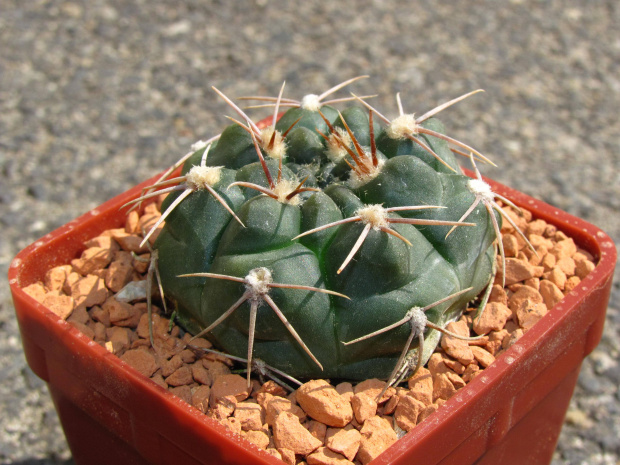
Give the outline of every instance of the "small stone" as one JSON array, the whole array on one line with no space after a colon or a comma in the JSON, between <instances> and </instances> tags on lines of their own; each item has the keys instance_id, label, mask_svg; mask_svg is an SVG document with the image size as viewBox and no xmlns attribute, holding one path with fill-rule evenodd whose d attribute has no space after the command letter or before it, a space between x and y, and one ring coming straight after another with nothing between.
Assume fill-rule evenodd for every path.
<instances>
[{"instance_id":1,"label":"small stone","mask_svg":"<svg viewBox=\"0 0 620 465\"><path fill-rule=\"evenodd\" d=\"M491 291L488 302L497 302L506 305L508 304L508 297L506 292L502 286L498 284L494 284Z\"/></svg>"},{"instance_id":2,"label":"small stone","mask_svg":"<svg viewBox=\"0 0 620 465\"><path fill-rule=\"evenodd\" d=\"M119 249L118 244L113 240L111 236L107 235L100 235L85 242L84 245L86 248L97 247L109 250L113 253Z\"/></svg>"},{"instance_id":3,"label":"small stone","mask_svg":"<svg viewBox=\"0 0 620 465\"><path fill-rule=\"evenodd\" d=\"M384 415L392 415L394 412L399 402L400 398L400 396L396 394L395 394L390 397L390 398L384 405L382 413Z\"/></svg>"},{"instance_id":4,"label":"small stone","mask_svg":"<svg viewBox=\"0 0 620 465\"><path fill-rule=\"evenodd\" d=\"M194 363L191 368L193 379L197 382L204 385L211 386L213 380L210 374L210 372L206 369L201 361L197 361L199 362Z\"/></svg>"},{"instance_id":5,"label":"small stone","mask_svg":"<svg viewBox=\"0 0 620 465\"><path fill-rule=\"evenodd\" d=\"M525 300L521 304L516 313L520 325L524 330L528 330L544 316L548 311L547 306L543 303L535 303Z\"/></svg>"},{"instance_id":6,"label":"small stone","mask_svg":"<svg viewBox=\"0 0 620 465\"><path fill-rule=\"evenodd\" d=\"M44 277L44 284L46 288L50 291L58 290L62 290L68 275L72 269L70 265L61 265L48 270Z\"/></svg>"},{"instance_id":7,"label":"small stone","mask_svg":"<svg viewBox=\"0 0 620 465\"><path fill-rule=\"evenodd\" d=\"M556 258L553 254L546 253L542 259L541 264L543 267L545 271L549 271L553 269L555 267L556 263Z\"/></svg>"},{"instance_id":8,"label":"small stone","mask_svg":"<svg viewBox=\"0 0 620 465\"><path fill-rule=\"evenodd\" d=\"M262 408L258 403L242 402L237 405L234 415L239 421L243 431L255 430L261 430L265 421L265 416Z\"/></svg>"},{"instance_id":9,"label":"small stone","mask_svg":"<svg viewBox=\"0 0 620 465\"><path fill-rule=\"evenodd\" d=\"M503 329L499 331L493 331L489 334L489 338L488 343L484 345L484 348L490 353L495 356L498 350L501 349L501 343L504 338L508 333L507 329Z\"/></svg>"},{"instance_id":10,"label":"small stone","mask_svg":"<svg viewBox=\"0 0 620 465\"><path fill-rule=\"evenodd\" d=\"M338 427L342 427L349 423L353 417L353 411L350 403L339 394L333 386L324 380L312 380L299 387L297 391L297 401L307 414L316 420L320 421L329 426Z\"/></svg>"},{"instance_id":11,"label":"small stone","mask_svg":"<svg viewBox=\"0 0 620 465\"><path fill-rule=\"evenodd\" d=\"M102 323L98 322L94 322L94 323L91 327L95 333L95 340L96 342L101 343L105 342L105 338L106 328Z\"/></svg>"},{"instance_id":12,"label":"small stone","mask_svg":"<svg viewBox=\"0 0 620 465\"><path fill-rule=\"evenodd\" d=\"M152 381L160 386L165 389L168 390L168 386L159 372L156 372L156 373L152 375L150 379ZM207 411L203 411L204 414Z\"/></svg>"},{"instance_id":13,"label":"small stone","mask_svg":"<svg viewBox=\"0 0 620 465\"><path fill-rule=\"evenodd\" d=\"M353 387L351 383L347 382L342 382L335 386L337 392L345 399L349 401L353 397L354 393Z\"/></svg>"},{"instance_id":14,"label":"small stone","mask_svg":"<svg viewBox=\"0 0 620 465\"><path fill-rule=\"evenodd\" d=\"M307 465L354 465L353 463L342 455L326 447L321 447L307 457Z\"/></svg>"},{"instance_id":15,"label":"small stone","mask_svg":"<svg viewBox=\"0 0 620 465\"><path fill-rule=\"evenodd\" d=\"M119 345L122 350L130 348L132 342L134 337L133 333L129 329L120 327L111 327L106 329L106 336L109 342Z\"/></svg>"},{"instance_id":16,"label":"small stone","mask_svg":"<svg viewBox=\"0 0 620 465\"><path fill-rule=\"evenodd\" d=\"M282 458L282 456L278 450L272 447L268 447L266 450L266 452L275 457L278 459L285 461Z\"/></svg>"},{"instance_id":17,"label":"small stone","mask_svg":"<svg viewBox=\"0 0 620 465\"><path fill-rule=\"evenodd\" d=\"M135 328L137 327L140 321L142 314L136 307L128 303L120 302L115 297L110 297L105 302L102 307L109 313L110 321L113 325Z\"/></svg>"},{"instance_id":18,"label":"small stone","mask_svg":"<svg viewBox=\"0 0 620 465\"><path fill-rule=\"evenodd\" d=\"M514 331L510 332L504 339L502 342L502 348L505 350L512 346L516 341L522 337L524 333L523 329L519 328Z\"/></svg>"},{"instance_id":19,"label":"small stone","mask_svg":"<svg viewBox=\"0 0 620 465\"><path fill-rule=\"evenodd\" d=\"M62 291L67 295L72 295L72 288L75 283L81 279L82 279L82 276L77 273L73 271L71 271L67 276L66 280L63 286Z\"/></svg>"},{"instance_id":20,"label":"small stone","mask_svg":"<svg viewBox=\"0 0 620 465\"><path fill-rule=\"evenodd\" d=\"M62 319L67 320L74 310L75 303L73 298L71 296L47 294L41 303L43 305ZM80 322L83 324L85 322Z\"/></svg>"},{"instance_id":21,"label":"small stone","mask_svg":"<svg viewBox=\"0 0 620 465\"><path fill-rule=\"evenodd\" d=\"M558 259L556 263L556 267L558 268L568 277L575 275L576 269L576 263L572 258L568 257L563 257L565 258Z\"/></svg>"},{"instance_id":22,"label":"small stone","mask_svg":"<svg viewBox=\"0 0 620 465\"><path fill-rule=\"evenodd\" d=\"M166 383L170 386L179 386L188 385L193 382L191 371L187 366L182 366L165 379Z\"/></svg>"},{"instance_id":23,"label":"small stone","mask_svg":"<svg viewBox=\"0 0 620 465\"><path fill-rule=\"evenodd\" d=\"M334 452L341 454L349 460L353 460L355 457L359 448L361 440L361 433L350 425L344 428L329 428L326 435L325 442L326 447L327 447Z\"/></svg>"},{"instance_id":24,"label":"small stone","mask_svg":"<svg viewBox=\"0 0 620 465\"><path fill-rule=\"evenodd\" d=\"M152 354L145 350L139 349L132 349L126 351L121 357L122 360L130 365L139 372L146 377L151 377L159 367L155 360L155 358Z\"/></svg>"},{"instance_id":25,"label":"small stone","mask_svg":"<svg viewBox=\"0 0 620 465\"><path fill-rule=\"evenodd\" d=\"M441 346L445 351L449 355L456 359L464 365L470 364L473 359L473 355L467 341L455 338L446 334L442 336L441 342ZM456 334L465 336L469 336L469 330L464 322L451 322L446 325L447 330ZM500 304L488 304L491 305L502 305Z\"/></svg>"},{"instance_id":26,"label":"small stone","mask_svg":"<svg viewBox=\"0 0 620 465\"><path fill-rule=\"evenodd\" d=\"M191 388L186 385L181 386L171 387L170 386L169 391L182 400L191 406L192 397Z\"/></svg>"},{"instance_id":27,"label":"small stone","mask_svg":"<svg viewBox=\"0 0 620 465\"><path fill-rule=\"evenodd\" d=\"M385 388L387 383L378 379L374 378L372 379L364 380L356 385L354 389L354 394L363 393L367 394L371 398L376 399L381 393ZM385 392L382 397L378 401L378 403L382 403L386 401L395 392L393 388L389 387Z\"/></svg>"},{"instance_id":28,"label":"small stone","mask_svg":"<svg viewBox=\"0 0 620 465\"><path fill-rule=\"evenodd\" d=\"M296 461L295 452L289 449L281 447L277 449L280 454L281 458L282 461L287 465L296 465Z\"/></svg>"},{"instance_id":29,"label":"small stone","mask_svg":"<svg viewBox=\"0 0 620 465\"><path fill-rule=\"evenodd\" d=\"M308 455L322 445L321 441L311 435L309 431L302 426L297 416L289 412L281 412L275 420L273 427L274 442L278 449L283 448L292 450L295 454L304 455Z\"/></svg>"},{"instance_id":30,"label":"small stone","mask_svg":"<svg viewBox=\"0 0 620 465\"><path fill-rule=\"evenodd\" d=\"M229 431L235 434L241 435L242 430L241 429L239 422L233 417L229 417L219 420L220 424L221 424L226 427Z\"/></svg>"},{"instance_id":31,"label":"small stone","mask_svg":"<svg viewBox=\"0 0 620 465\"><path fill-rule=\"evenodd\" d=\"M70 321L69 323L77 329L87 337L92 340L94 340L95 336L94 330L92 329L88 326L79 322L75 321Z\"/></svg>"},{"instance_id":32,"label":"small stone","mask_svg":"<svg viewBox=\"0 0 620 465\"><path fill-rule=\"evenodd\" d=\"M372 417L376 415L377 411L377 403L374 398L369 397L369 395L365 392L361 392L354 395L351 399L351 405L356 419L358 423L363 424L365 420Z\"/></svg>"},{"instance_id":33,"label":"small stone","mask_svg":"<svg viewBox=\"0 0 620 465\"><path fill-rule=\"evenodd\" d=\"M324 424L315 420L310 420L306 425L306 427L311 434L318 439L323 443L324 443L327 431L327 426Z\"/></svg>"},{"instance_id":34,"label":"small stone","mask_svg":"<svg viewBox=\"0 0 620 465\"><path fill-rule=\"evenodd\" d=\"M214 406L210 400L210 405L213 405L212 409L210 410L209 415L216 419L220 421L227 418L231 416L235 410L238 402L235 396L231 395L220 397L217 401ZM241 430L240 422L235 418L234 426L240 430ZM212 391L209 397L212 398Z\"/></svg>"},{"instance_id":35,"label":"small stone","mask_svg":"<svg viewBox=\"0 0 620 465\"><path fill-rule=\"evenodd\" d=\"M89 310L89 314L91 318L95 321L102 323L104 326L109 327L111 324L109 315L108 311L99 306L94 306Z\"/></svg>"},{"instance_id":36,"label":"small stone","mask_svg":"<svg viewBox=\"0 0 620 465\"><path fill-rule=\"evenodd\" d=\"M506 267L505 282L506 286L520 282L533 277L540 277L544 271L544 268L539 266L534 266L517 258L510 258L506 258ZM496 282L501 283L501 266L498 271Z\"/></svg>"},{"instance_id":37,"label":"small stone","mask_svg":"<svg viewBox=\"0 0 620 465\"><path fill-rule=\"evenodd\" d=\"M447 373L440 373L433 377L433 401L440 399L448 400L456 391L456 390Z\"/></svg>"},{"instance_id":38,"label":"small stone","mask_svg":"<svg viewBox=\"0 0 620 465\"><path fill-rule=\"evenodd\" d=\"M528 224L526 228L525 233L528 237L533 234L537 235L542 236L546 230L547 224L544 220L539 219L532 221Z\"/></svg>"},{"instance_id":39,"label":"small stone","mask_svg":"<svg viewBox=\"0 0 620 465\"><path fill-rule=\"evenodd\" d=\"M25 293L40 303L44 300L47 295L47 291L41 282L37 282L22 288Z\"/></svg>"},{"instance_id":40,"label":"small stone","mask_svg":"<svg viewBox=\"0 0 620 465\"><path fill-rule=\"evenodd\" d=\"M509 216L513 223L522 231L526 229L527 225L527 221L523 216L516 212L509 206L504 206L506 207L502 207L503 212L508 216ZM501 233L511 233L515 231L515 229L509 221L502 221Z\"/></svg>"},{"instance_id":41,"label":"small stone","mask_svg":"<svg viewBox=\"0 0 620 465\"><path fill-rule=\"evenodd\" d=\"M214 381L221 376L223 376L231 374L230 368L227 365L227 364L221 361L206 359L208 358L201 358L204 367L209 371L209 374Z\"/></svg>"},{"instance_id":42,"label":"small stone","mask_svg":"<svg viewBox=\"0 0 620 465\"><path fill-rule=\"evenodd\" d=\"M569 258L573 256L577 251L577 247L572 238L567 238L556 243L550 251L550 253L554 255L559 260L563 258Z\"/></svg>"},{"instance_id":43,"label":"small stone","mask_svg":"<svg viewBox=\"0 0 620 465\"><path fill-rule=\"evenodd\" d=\"M491 353L481 347L476 346L472 346L471 348L475 359L479 365L485 368L489 366L490 364L494 362L495 358Z\"/></svg>"},{"instance_id":44,"label":"small stone","mask_svg":"<svg viewBox=\"0 0 620 465\"><path fill-rule=\"evenodd\" d=\"M269 394L265 394L265 399L263 404L266 414L265 422L272 427L281 412L287 412L292 413L298 417L302 422L306 417L306 413L299 406L294 404L287 398L276 396L272 396ZM260 402L260 397L256 399Z\"/></svg>"},{"instance_id":45,"label":"small stone","mask_svg":"<svg viewBox=\"0 0 620 465\"><path fill-rule=\"evenodd\" d=\"M114 297L120 302L131 303L146 300L147 295L146 288L146 280L141 280L137 281L131 281L126 284Z\"/></svg>"},{"instance_id":46,"label":"small stone","mask_svg":"<svg viewBox=\"0 0 620 465\"><path fill-rule=\"evenodd\" d=\"M454 360L447 354L442 354L443 360L444 358L444 363L449 370L459 375L463 373L465 369L465 365L464 365L459 362ZM470 342L470 345L476 342L480 342L484 340L484 338L479 340ZM472 361L473 363L473 358Z\"/></svg>"},{"instance_id":47,"label":"small stone","mask_svg":"<svg viewBox=\"0 0 620 465\"><path fill-rule=\"evenodd\" d=\"M254 430L243 430L243 424L242 427L242 431L241 435L247 440L261 449L265 449L269 446L270 440L268 435L264 431Z\"/></svg>"},{"instance_id":48,"label":"small stone","mask_svg":"<svg viewBox=\"0 0 620 465\"><path fill-rule=\"evenodd\" d=\"M564 291L567 293L571 291L577 287L580 284L581 280L578 276L573 276L569 278L568 277L565 287Z\"/></svg>"},{"instance_id":49,"label":"small stone","mask_svg":"<svg viewBox=\"0 0 620 465\"><path fill-rule=\"evenodd\" d=\"M592 261L586 260L581 261L577 262L576 261L575 274L579 279L584 279L590 272L594 270L595 265Z\"/></svg>"},{"instance_id":50,"label":"small stone","mask_svg":"<svg viewBox=\"0 0 620 465\"><path fill-rule=\"evenodd\" d=\"M152 213L146 213L139 218L138 231L135 233L140 233L143 231L149 232L153 227L158 220L160 219L161 215L159 212L154 212Z\"/></svg>"},{"instance_id":51,"label":"small stone","mask_svg":"<svg viewBox=\"0 0 620 465\"><path fill-rule=\"evenodd\" d=\"M468 383L472 380L480 373L480 369L478 365L472 363L466 367L465 371L461 376L464 382Z\"/></svg>"},{"instance_id":52,"label":"small stone","mask_svg":"<svg viewBox=\"0 0 620 465\"><path fill-rule=\"evenodd\" d=\"M71 296L73 297L76 306L83 305L81 306L89 307L102 304L106 301L109 292L105 286L104 280L94 275L89 275L78 280L71 286Z\"/></svg>"},{"instance_id":53,"label":"small stone","mask_svg":"<svg viewBox=\"0 0 620 465\"><path fill-rule=\"evenodd\" d=\"M276 383L272 380L268 380L268 381L261 385L258 392L265 392L275 396L279 396L284 397L287 395L287 391L283 387Z\"/></svg>"},{"instance_id":54,"label":"small stone","mask_svg":"<svg viewBox=\"0 0 620 465\"><path fill-rule=\"evenodd\" d=\"M378 416L376 416L366 421L360 431L362 437L360 443L360 447L356 458L364 465L370 462L394 443L398 438L395 432L387 420Z\"/></svg>"},{"instance_id":55,"label":"small stone","mask_svg":"<svg viewBox=\"0 0 620 465\"><path fill-rule=\"evenodd\" d=\"M505 304L498 302L487 303L486 307L479 318L475 318L473 324L473 329L476 334L480 335L487 334L492 331L497 331L502 329L506 323L506 322L512 315L511 311Z\"/></svg>"},{"instance_id":56,"label":"small stone","mask_svg":"<svg viewBox=\"0 0 620 465\"><path fill-rule=\"evenodd\" d=\"M424 410L419 413L417 421L417 424L421 423L424 420L435 412L439 408L439 404L432 404L427 406L426 406Z\"/></svg>"},{"instance_id":57,"label":"small stone","mask_svg":"<svg viewBox=\"0 0 620 465\"><path fill-rule=\"evenodd\" d=\"M209 405L210 387L205 385L202 385L192 390L192 399L191 404L203 413L207 413Z\"/></svg>"},{"instance_id":58,"label":"small stone","mask_svg":"<svg viewBox=\"0 0 620 465\"><path fill-rule=\"evenodd\" d=\"M405 431L409 431L415 427L419 415L427 406L427 405L411 396L405 395L400 399L395 411L394 418L398 426Z\"/></svg>"},{"instance_id":59,"label":"small stone","mask_svg":"<svg viewBox=\"0 0 620 465\"><path fill-rule=\"evenodd\" d=\"M96 271L105 269L111 261L113 254L111 250L98 247L92 247L83 251L80 258L71 260L71 265L74 271L83 276L94 274Z\"/></svg>"},{"instance_id":60,"label":"small stone","mask_svg":"<svg viewBox=\"0 0 620 465\"><path fill-rule=\"evenodd\" d=\"M216 379L211 387L211 397L210 401L212 406L216 404L220 398L227 396L234 396L238 401L242 401L248 398L249 394L247 384L247 380L239 375L235 374L221 375Z\"/></svg>"},{"instance_id":61,"label":"small stone","mask_svg":"<svg viewBox=\"0 0 620 465\"><path fill-rule=\"evenodd\" d=\"M506 257L515 257L519 250L519 246L517 238L511 234L505 234L502 238L503 248L504 246L504 252Z\"/></svg>"},{"instance_id":62,"label":"small stone","mask_svg":"<svg viewBox=\"0 0 620 465\"><path fill-rule=\"evenodd\" d=\"M153 313L151 316L151 324L154 338L166 338L168 331L169 321L159 315ZM136 331L139 337L146 339L150 338L149 337L149 322L148 313L141 314L139 322L136 328Z\"/></svg>"},{"instance_id":63,"label":"small stone","mask_svg":"<svg viewBox=\"0 0 620 465\"><path fill-rule=\"evenodd\" d=\"M68 319L69 322L77 322L86 325L90 325L90 323L95 323L91 320L90 316L85 307L81 306L76 308L72 311L70 316Z\"/></svg>"},{"instance_id":64,"label":"small stone","mask_svg":"<svg viewBox=\"0 0 620 465\"><path fill-rule=\"evenodd\" d=\"M111 291L116 293L122 290L125 285L131 281L134 270L132 266L116 261L111 263L106 272L105 279L106 284Z\"/></svg>"},{"instance_id":65,"label":"small stone","mask_svg":"<svg viewBox=\"0 0 620 465\"><path fill-rule=\"evenodd\" d=\"M177 353L168 360L165 359L165 357L161 357L165 360L161 364L161 370L162 374L165 378L172 375L174 372L183 366L183 362L181 358Z\"/></svg>"},{"instance_id":66,"label":"small stone","mask_svg":"<svg viewBox=\"0 0 620 465\"><path fill-rule=\"evenodd\" d=\"M540 292L544 303L548 309L552 309L564 296L561 290L553 283L551 281L543 280L541 283Z\"/></svg>"},{"instance_id":67,"label":"small stone","mask_svg":"<svg viewBox=\"0 0 620 465\"><path fill-rule=\"evenodd\" d=\"M540 284L540 278L532 278L528 279L523 282L525 286L527 286L531 287L536 290L539 290Z\"/></svg>"},{"instance_id":68,"label":"small stone","mask_svg":"<svg viewBox=\"0 0 620 465\"><path fill-rule=\"evenodd\" d=\"M150 251L146 245L141 245L143 239L140 235L134 234L127 234L124 230L117 230L113 235L113 237L123 250L140 254Z\"/></svg>"},{"instance_id":69,"label":"small stone","mask_svg":"<svg viewBox=\"0 0 620 465\"><path fill-rule=\"evenodd\" d=\"M125 231L129 234L138 234L141 232L138 226L139 219L140 215L136 210L131 210L127 215L125 222Z\"/></svg>"},{"instance_id":70,"label":"small stone","mask_svg":"<svg viewBox=\"0 0 620 465\"><path fill-rule=\"evenodd\" d=\"M427 364L429 372L433 378L438 374L447 372L449 370L445 364L442 354L435 352L431 356Z\"/></svg>"},{"instance_id":71,"label":"small stone","mask_svg":"<svg viewBox=\"0 0 620 465\"><path fill-rule=\"evenodd\" d=\"M140 254L135 257L132 257L131 265L136 272L140 274L143 274L147 272L150 265L150 253L146 253L144 254Z\"/></svg>"},{"instance_id":72,"label":"small stone","mask_svg":"<svg viewBox=\"0 0 620 465\"><path fill-rule=\"evenodd\" d=\"M527 286L522 286L510 297L509 301L508 306L515 316L518 308L519 308L523 301L528 300L533 303L543 303L543 298L539 291Z\"/></svg>"}]
</instances>

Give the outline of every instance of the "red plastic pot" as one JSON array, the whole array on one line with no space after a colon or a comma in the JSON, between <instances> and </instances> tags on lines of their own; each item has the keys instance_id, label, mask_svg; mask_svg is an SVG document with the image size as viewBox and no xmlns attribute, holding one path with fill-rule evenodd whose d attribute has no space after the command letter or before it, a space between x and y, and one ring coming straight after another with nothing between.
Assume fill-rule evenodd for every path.
<instances>
[{"instance_id":1,"label":"red plastic pot","mask_svg":"<svg viewBox=\"0 0 620 465\"><path fill-rule=\"evenodd\" d=\"M9 278L27 360L34 372L47 382L76 464L282 464L278 460L245 441L140 374L24 293L21 288L42 279L48 268L68 262L83 250L83 242L107 229L124 225L124 213L118 208L139 193L152 179L105 203L99 207L49 234L20 252L11 264ZM551 460L582 361L600 342L616 259L615 244L606 234L594 226L516 191L490 181L494 190L533 212L534 216L555 225L596 258L597 266L582 282L514 345L465 388L460 391L440 409L373 461L372 465L421 463L430 464L548 464Z\"/></svg>"}]
</instances>

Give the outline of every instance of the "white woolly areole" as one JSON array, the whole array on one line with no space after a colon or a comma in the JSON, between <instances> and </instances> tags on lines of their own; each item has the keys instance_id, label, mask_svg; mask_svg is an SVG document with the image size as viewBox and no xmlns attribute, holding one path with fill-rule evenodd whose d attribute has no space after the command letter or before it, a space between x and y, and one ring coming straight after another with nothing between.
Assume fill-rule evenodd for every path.
<instances>
[{"instance_id":1,"label":"white woolly areole","mask_svg":"<svg viewBox=\"0 0 620 465\"><path fill-rule=\"evenodd\" d=\"M269 126L261 131L261 144L263 149L268 156L275 159L283 159L286 155L286 144L280 132L276 131L273 126ZM271 148L269 148L270 142L273 136L275 130L275 137L273 144Z\"/></svg>"},{"instance_id":2,"label":"white woolly areole","mask_svg":"<svg viewBox=\"0 0 620 465\"><path fill-rule=\"evenodd\" d=\"M202 140L198 140L198 141L191 145L191 151L194 152L195 152L204 148L207 146L207 142Z\"/></svg>"},{"instance_id":3,"label":"white woolly areole","mask_svg":"<svg viewBox=\"0 0 620 465\"><path fill-rule=\"evenodd\" d=\"M487 199L494 200L494 194L489 184L481 180L477 179L470 179L467 184L469 189L474 195L484 197L482 198Z\"/></svg>"},{"instance_id":4,"label":"white woolly areole","mask_svg":"<svg viewBox=\"0 0 620 465\"><path fill-rule=\"evenodd\" d=\"M362 222L366 224L370 224L375 230L380 228L389 226L387 219L387 215L388 213L385 208L378 204L374 204L358 209L355 213L355 215L360 217Z\"/></svg>"},{"instance_id":5,"label":"white woolly areole","mask_svg":"<svg viewBox=\"0 0 620 465\"><path fill-rule=\"evenodd\" d=\"M313 94L309 94L304 96L301 101L301 105L300 105L302 109L315 112L319 110L322 106L318 95Z\"/></svg>"},{"instance_id":6,"label":"white woolly areole","mask_svg":"<svg viewBox=\"0 0 620 465\"><path fill-rule=\"evenodd\" d=\"M252 269L245 278L246 282L246 288L253 294L252 297L255 298L268 293L269 292L269 288L268 284L271 284L273 281L271 273L268 268L263 267Z\"/></svg>"},{"instance_id":7,"label":"white woolly areole","mask_svg":"<svg viewBox=\"0 0 620 465\"><path fill-rule=\"evenodd\" d=\"M195 166L187 173L186 182L191 189L196 190L205 189L207 185L212 187L220 181L221 177L221 172L222 166L213 167L209 166Z\"/></svg>"},{"instance_id":8,"label":"white woolly areole","mask_svg":"<svg viewBox=\"0 0 620 465\"><path fill-rule=\"evenodd\" d=\"M376 167L372 165L371 161L365 164L370 171L369 173L359 173L355 171L350 171L350 176L347 182L348 186L353 189L356 189L361 187L372 180L380 173L385 162L383 159L379 159ZM370 160L370 155L366 155L365 160Z\"/></svg>"},{"instance_id":9,"label":"white woolly areole","mask_svg":"<svg viewBox=\"0 0 620 465\"><path fill-rule=\"evenodd\" d=\"M330 134L327 140L327 148L326 155L332 162L337 163L341 161L348 153L344 146L350 146L352 143L351 137L345 129L336 127L336 134Z\"/></svg>"},{"instance_id":10,"label":"white woolly areole","mask_svg":"<svg viewBox=\"0 0 620 465\"><path fill-rule=\"evenodd\" d=\"M423 310L419 307L414 307L409 310L408 315L410 318L410 324L414 331L415 336L419 336L422 332L423 333L427 325L428 320L426 315Z\"/></svg>"},{"instance_id":11,"label":"white woolly areole","mask_svg":"<svg viewBox=\"0 0 620 465\"><path fill-rule=\"evenodd\" d=\"M416 135L418 132L418 125L413 114L406 114L397 117L393 119L387 128L386 133L390 139L402 139L406 137L406 135Z\"/></svg>"},{"instance_id":12,"label":"white woolly areole","mask_svg":"<svg viewBox=\"0 0 620 465\"><path fill-rule=\"evenodd\" d=\"M299 183L285 179L281 179L274 187L273 192L278 197L278 201L282 203L287 203L293 205L298 205L300 202L298 195L296 195L290 199L286 199L288 195L295 190Z\"/></svg>"}]
</instances>

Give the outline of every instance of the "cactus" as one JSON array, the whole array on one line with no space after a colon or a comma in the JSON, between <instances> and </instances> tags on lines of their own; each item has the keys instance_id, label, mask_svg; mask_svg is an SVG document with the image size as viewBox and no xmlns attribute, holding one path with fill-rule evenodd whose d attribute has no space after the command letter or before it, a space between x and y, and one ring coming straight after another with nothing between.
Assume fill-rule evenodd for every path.
<instances>
[{"instance_id":1,"label":"cactus","mask_svg":"<svg viewBox=\"0 0 620 465\"><path fill-rule=\"evenodd\" d=\"M275 108L270 124L260 129L236 104L215 89L240 116L218 136L196 146L183 160L180 177L162 179L136 201L170 192L162 206L164 226L154 244L158 275L167 299L175 304L180 323L194 335L206 337L226 353L246 359L250 370L256 361L298 378L389 379L391 384L429 359L447 323L458 319L466 307L492 280L502 212L494 201L496 197L480 177L473 181L462 173L455 155L468 155L472 163L489 160L470 147L445 135L443 125L433 116L475 92L454 99L417 118L404 112L398 95L399 115L391 121L366 102L369 97L352 96L325 102L326 97L359 78L347 81L318 96L311 94L299 101L283 98L284 85L277 97L249 97ZM342 102L354 102L341 112L331 105ZM277 119L281 107L291 107Z\"/></svg>"}]
</instances>

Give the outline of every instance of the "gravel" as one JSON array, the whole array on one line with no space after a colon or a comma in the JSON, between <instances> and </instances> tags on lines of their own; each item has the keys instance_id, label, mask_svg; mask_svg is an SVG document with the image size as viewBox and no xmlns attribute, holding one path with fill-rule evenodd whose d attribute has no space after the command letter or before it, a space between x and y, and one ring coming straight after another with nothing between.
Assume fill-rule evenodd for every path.
<instances>
[{"instance_id":1,"label":"gravel","mask_svg":"<svg viewBox=\"0 0 620 465\"><path fill-rule=\"evenodd\" d=\"M400 90L406 111L423 112L439 103L476 88L487 90L443 113L442 119L453 135L491 156L500 168L484 168L484 174L592 222L620 242L620 76L620 5L613 0L551 2L530 0L453 2L344 0L337 2L232 1L58 0L2 0L0 7L0 271L5 277L13 255L34 240L174 162L196 140L212 135L227 123L220 115L231 112L209 87L216 86L230 96L277 93L284 79L288 97L320 92L350 77L368 73L371 77L354 85L355 92L381 94L372 103L390 116L396 113L394 94ZM68 464L72 461L45 385L26 367L6 279L0 280L0 419L0 463L10 464ZM620 288L617 274L602 342L584 364L552 465L619 464L620 451L619 337L620 319Z\"/></svg>"}]
</instances>

